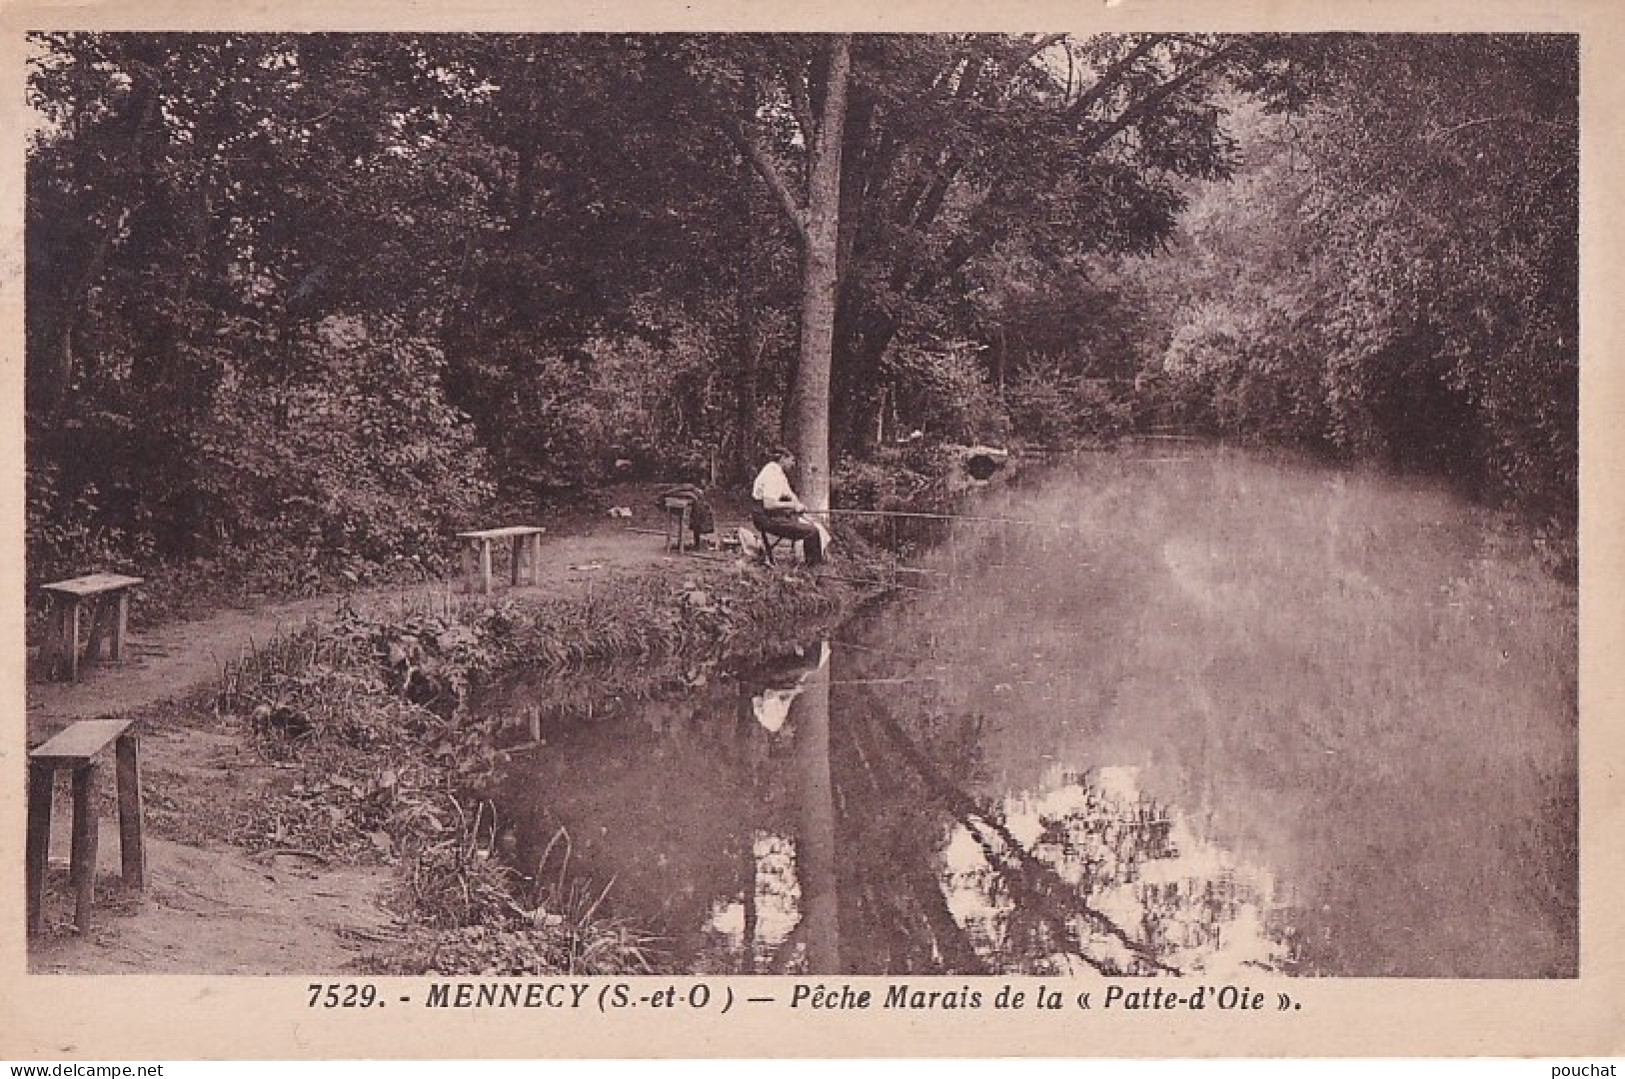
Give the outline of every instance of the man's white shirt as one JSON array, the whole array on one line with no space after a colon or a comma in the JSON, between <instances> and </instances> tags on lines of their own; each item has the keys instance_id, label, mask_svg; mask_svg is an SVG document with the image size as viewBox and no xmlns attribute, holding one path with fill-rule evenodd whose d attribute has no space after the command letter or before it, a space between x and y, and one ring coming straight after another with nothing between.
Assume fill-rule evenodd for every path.
<instances>
[{"instance_id":1,"label":"man's white shirt","mask_svg":"<svg viewBox=\"0 0 1625 1079\"><path fill-rule=\"evenodd\" d=\"M767 508L774 508L796 505L799 501L794 492L783 469L775 459L767 463L758 474L753 484L752 497L760 504Z\"/></svg>"}]
</instances>

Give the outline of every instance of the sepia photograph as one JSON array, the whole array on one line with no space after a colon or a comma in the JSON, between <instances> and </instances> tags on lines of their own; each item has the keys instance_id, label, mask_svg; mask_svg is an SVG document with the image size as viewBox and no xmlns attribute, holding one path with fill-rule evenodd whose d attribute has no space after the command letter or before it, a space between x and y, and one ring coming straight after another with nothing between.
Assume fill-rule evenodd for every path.
<instances>
[{"instance_id":1,"label":"sepia photograph","mask_svg":"<svg viewBox=\"0 0 1625 1079\"><path fill-rule=\"evenodd\" d=\"M1581 33L1151 30L940 32L50 29L40 20L21 37L21 510L19 699L14 895L31 983L107 975L286 976L365 1008L393 977L417 1007L517 1006L524 994L616 979L749 977L785 1005L851 1006L845 979L870 977L875 1009L985 1010L1006 978L1037 977L1083 1007L1299 1008L1296 986L1351 979L1571 982L1581 979Z\"/></svg>"}]
</instances>

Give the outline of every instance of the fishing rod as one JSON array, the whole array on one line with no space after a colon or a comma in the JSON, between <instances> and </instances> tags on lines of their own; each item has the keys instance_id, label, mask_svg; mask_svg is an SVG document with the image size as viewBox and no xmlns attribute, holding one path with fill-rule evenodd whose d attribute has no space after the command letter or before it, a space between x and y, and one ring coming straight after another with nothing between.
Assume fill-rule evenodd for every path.
<instances>
[{"instance_id":1,"label":"fishing rod","mask_svg":"<svg viewBox=\"0 0 1625 1079\"><path fill-rule=\"evenodd\" d=\"M1002 517L936 513L917 511L892 511L835 508L823 510L802 510L805 515L845 515L964 521L1021 525L1061 529L1070 529L1079 527L1069 523Z\"/></svg>"},{"instance_id":2,"label":"fishing rod","mask_svg":"<svg viewBox=\"0 0 1625 1079\"><path fill-rule=\"evenodd\" d=\"M818 576L855 584L870 585L899 590L931 594L941 590L923 588L898 582L879 579L850 577L821 570ZM685 550L678 553L705 561L722 564L733 561L731 557L694 550ZM623 530L632 533L654 535L668 535L665 531L638 528L629 526ZM940 572L942 571L910 570L905 567L898 567L901 572Z\"/></svg>"}]
</instances>

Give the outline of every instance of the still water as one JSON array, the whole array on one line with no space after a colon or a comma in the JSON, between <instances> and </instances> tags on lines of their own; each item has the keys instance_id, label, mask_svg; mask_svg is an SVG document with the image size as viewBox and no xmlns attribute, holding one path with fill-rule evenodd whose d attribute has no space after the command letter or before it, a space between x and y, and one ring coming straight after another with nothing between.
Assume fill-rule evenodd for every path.
<instances>
[{"instance_id":1,"label":"still water","mask_svg":"<svg viewBox=\"0 0 1625 1079\"><path fill-rule=\"evenodd\" d=\"M1575 597L1484 513L1425 486L1209 448L1093 454L980 504L976 512L1023 524L959 523L916 578L927 584L773 664L668 700L617 699L614 688L561 708L558 687L516 684L485 704L497 712L546 707L545 746L516 760L501 797L522 869L567 834L573 871L608 889L609 909L658 935L666 963L675 971L807 973L1283 973L1336 976L1567 977L1577 969Z\"/></svg>"}]
</instances>

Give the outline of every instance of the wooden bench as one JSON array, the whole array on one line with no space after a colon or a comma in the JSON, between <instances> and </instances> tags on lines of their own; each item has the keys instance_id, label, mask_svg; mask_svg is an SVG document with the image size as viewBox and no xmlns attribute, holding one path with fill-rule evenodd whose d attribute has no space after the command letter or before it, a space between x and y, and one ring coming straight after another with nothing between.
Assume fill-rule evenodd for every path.
<instances>
[{"instance_id":1,"label":"wooden bench","mask_svg":"<svg viewBox=\"0 0 1625 1079\"><path fill-rule=\"evenodd\" d=\"M46 584L42 587L52 597L52 627L45 643L47 677L56 677L59 670L68 681L78 680L81 657L81 623L87 608L90 616L84 660L93 663L98 657L102 636L110 638L110 658L115 661L122 660L126 633L130 589L144 582L142 578L106 573L98 573Z\"/></svg>"},{"instance_id":2,"label":"wooden bench","mask_svg":"<svg viewBox=\"0 0 1625 1079\"><path fill-rule=\"evenodd\" d=\"M492 590L492 542L500 540L512 540L512 562L511 583L516 586L521 583L521 564L527 560L529 564L528 583L537 584L540 559L540 538L546 529L535 526L510 526L492 529L458 532L458 537L467 541L464 556L465 579L469 590L473 591L475 576L477 572L481 592L488 596Z\"/></svg>"},{"instance_id":3,"label":"wooden bench","mask_svg":"<svg viewBox=\"0 0 1625 1079\"><path fill-rule=\"evenodd\" d=\"M76 722L29 753L29 771L26 854L27 919L29 932L39 933L44 929L44 894L51 833L54 781L57 768L68 768L72 771L73 805L70 879L75 892L75 923L81 932L88 928L96 877L99 823L93 797L100 768L95 759L111 744L116 744L117 794L123 880L137 891L146 885L139 747L133 720L95 720Z\"/></svg>"}]
</instances>

